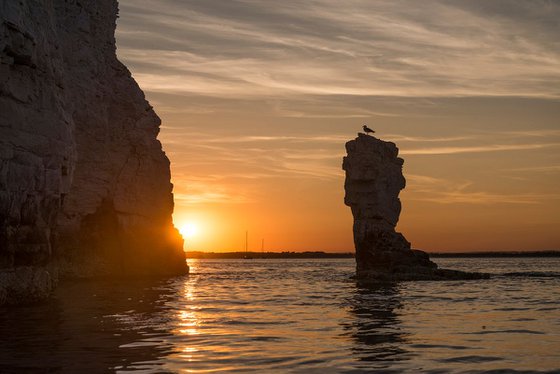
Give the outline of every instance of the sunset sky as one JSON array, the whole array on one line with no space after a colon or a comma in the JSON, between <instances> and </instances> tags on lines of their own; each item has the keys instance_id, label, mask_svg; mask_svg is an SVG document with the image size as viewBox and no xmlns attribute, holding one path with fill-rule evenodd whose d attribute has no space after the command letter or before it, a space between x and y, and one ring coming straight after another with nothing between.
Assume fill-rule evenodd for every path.
<instances>
[{"instance_id":1,"label":"sunset sky","mask_svg":"<svg viewBox=\"0 0 560 374\"><path fill-rule=\"evenodd\" d=\"M117 32L118 57L126 64L163 121L159 137L170 160L175 197L175 226L189 228L186 250L233 251L245 249L245 230L249 230L249 250L260 251L263 237L266 251L353 251L351 212L343 203L344 174L341 168L345 142L354 138L364 122L374 129L380 139L394 141L402 152L407 187L401 194L403 209L397 229L417 248L432 251L529 250L560 249L560 1L500 1L496 0L428 1L313 0L299 1L223 0L121 0Z\"/></svg>"}]
</instances>

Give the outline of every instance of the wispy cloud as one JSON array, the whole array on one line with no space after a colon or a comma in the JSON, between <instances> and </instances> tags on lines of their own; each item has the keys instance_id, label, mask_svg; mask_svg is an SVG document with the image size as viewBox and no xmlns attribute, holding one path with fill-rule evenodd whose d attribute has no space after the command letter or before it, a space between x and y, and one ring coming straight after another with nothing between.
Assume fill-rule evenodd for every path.
<instances>
[{"instance_id":1,"label":"wispy cloud","mask_svg":"<svg viewBox=\"0 0 560 374\"><path fill-rule=\"evenodd\" d=\"M534 130L516 131L507 131L501 132L500 136L506 136L520 138L537 138L548 137L546 138L555 137L560 137L560 129L532 129Z\"/></svg>"},{"instance_id":2,"label":"wispy cloud","mask_svg":"<svg viewBox=\"0 0 560 374\"><path fill-rule=\"evenodd\" d=\"M478 138L474 135L472 135L441 137L430 137L410 136L395 134L388 134L383 137L388 140L394 142L410 142L421 143L425 142L432 143L443 142L441 143L448 142L454 142L468 140L472 140Z\"/></svg>"},{"instance_id":3,"label":"wispy cloud","mask_svg":"<svg viewBox=\"0 0 560 374\"><path fill-rule=\"evenodd\" d=\"M176 204L184 206L218 204L243 204L256 201L249 191L245 191L240 188L233 191L231 186L224 185L211 176L206 178L194 178L190 177L184 180L180 178L181 182L180 192L175 192L174 197Z\"/></svg>"},{"instance_id":4,"label":"wispy cloud","mask_svg":"<svg viewBox=\"0 0 560 374\"><path fill-rule=\"evenodd\" d=\"M449 154L470 153L493 152L512 151L531 150L555 147L560 146L560 143L545 143L543 144L496 144L479 146L475 145L456 147L438 147L414 149L405 149L400 152L403 155L440 155Z\"/></svg>"},{"instance_id":5,"label":"wispy cloud","mask_svg":"<svg viewBox=\"0 0 560 374\"><path fill-rule=\"evenodd\" d=\"M179 205L187 205L210 204L231 204L246 203L252 201L243 197L242 197L224 193L203 191L189 190L189 194L175 194L174 196L175 202Z\"/></svg>"},{"instance_id":6,"label":"wispy cloud","mask_svg":"<svg viewBox=\"0 0 560 374\"><path fill-rule=\"evenodd\" d=\"M353 0L342 2L331 0L317 0L295 4L280 2L240 1L236 2L160 0L156 7L151 0L122 0L118 32L119 56L134 69L135 76L146 90L228 97L256 97L286 95L334 95L423 97L502 96L560 98L560 49L554 36L560 32L557 20L560 15L560 4L553 2L537 1L528 6L524 1L512 1L499 7L479 7L471 1L450 2L434 0L425 1L420 8L414 1L377 1Z\"/></svg>"},{"instance_id":7,"label":"wispy cloud","mask_svg":"<svg viewBox=\"0 0 560 374\"><path fill-rule=\"evenodd\" d=\"M442 204L482 204L486 205L501 204L538 204L555 199L556 200L560 199L560 195L547 195L531 193L521 194L503 194L480 191L476 192L456 191L433 191L428 194L424 194L420 193L409 199L411 200L424 201Z\"/></svg>"},{"instance_id":8,"label":"wispy cloud","mask_svg":"<svg viewBox=\"0 0 560 374\"><path fill-rule=\"evenodd\" d=\"M305 178L329 181L342 180L344 175L341 169L341 160L345 153L343 145L349 138L345 135L324 133L320 135L288 134L284 135L234 135L221 135L209 131L203 132L194 127L172 127L167 129L169 138L166 143L182 161L174 166L174 179L184 185L190 186L193 175L198 175L202 186L218 186L219 197L233 195L219 186L257 184L268 179L288 180ZM388 139L400 142L402 156L412 156L481 153L486 152L504 152L527 151L560 147L560 142L550 143L543 143L537 138L534 143L512 144L495 144L503 138L500 134L472 133L469 135L443 136L406 136L398 134L387 135ZM446 199L458 201L466 195L454 185L453 192L448 192ZM499 201L499 197L489 194L476 194L468 193L469 198L484 201L485 196ZM507 136L508 141L517 141L526 136L519 134L515 136ZM434 181L424 179L420 185L435 185ZM189 139L189 146L184 148L184 139ZM518 201L525 201L531 197L522 196ZM410 180L418 182L418 176L412 176ZM429 147L422 147L423 143ZM416 188L416 192L423 191ZM548 136L547 140L554 139ZM510 198L505 196L504 201Z\"/></svg>"},{"instance_id":9,"label":"wispy cloud","mask_svg":"<svg viewBox=\"0 0 560 374\"><path fill-rule=\"evenodd\" d=\"M537 166L518 168L514 168L506 169L505 171L521 172L526 173L524 172L545 173L559 173L560 171L560 165L550 165L548 166Z\"/></svg>"},{"instance_id":10,"label":"wispy cloud","mask_svg":"<svg viewBox=\"0 0 560 374\"><path fill-rule=\"evenodd\" d=\"M230 135L226 136L209 134L191 130L186 127L184 128L170 130L171 133L175 130L182 136L197 140L199 143L203 143L208 145L217 143L224 144L247 143L262 143L277 142L282 144L299 143L326 143L343 144L350 139L345 135L319 135L315 136L311 135Z\"/></svg>"},{"instance_id":11,"label":"wispy cloud","mask_svg":"<svg viewBox=\"0 0 560 374\"><path fill-rule=\"evenodd\" d=\"M477 190L475 184L470 181L464 181L450 180L422 175L408 175L407 178L408 183L407 190L409 194L407 198L414 201L424 201L441 204L482 204L486 205L501 204L540 204L547 201L560 199L560 194L526 193L502 193Z\"/></svg>"}]
</instances>

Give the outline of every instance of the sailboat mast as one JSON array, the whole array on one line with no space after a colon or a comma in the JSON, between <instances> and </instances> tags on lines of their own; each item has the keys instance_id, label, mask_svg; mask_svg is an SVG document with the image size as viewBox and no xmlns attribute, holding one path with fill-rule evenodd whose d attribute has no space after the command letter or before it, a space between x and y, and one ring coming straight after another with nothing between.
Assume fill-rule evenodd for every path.
<instances>
[{"instance_id":1,"label":"sailboat mast","mask_svg":"<svg viewBox=\"0 0 560 374\"><path fill-rule=\"evenodd\" d=\"M248 251L248 231L246 231L246 239L245 248L247 254Z\"/></svg>"}]
</instances>

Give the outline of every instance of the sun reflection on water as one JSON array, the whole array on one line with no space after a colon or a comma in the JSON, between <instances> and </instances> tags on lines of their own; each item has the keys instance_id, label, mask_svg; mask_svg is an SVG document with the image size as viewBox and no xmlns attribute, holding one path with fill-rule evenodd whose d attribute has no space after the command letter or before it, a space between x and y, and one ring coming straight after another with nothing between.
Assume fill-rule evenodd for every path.
<instances>
[{"instance_id":1,"label":"sun reflection on water","mask_svg":"<svg viewBox=\"0 0 560 374\"><path fill-rule=\"evenodd\" d=\"M194 302L193 281L188 277L183 286L183 299L181 302L185 309L178 311L178 327L179 325L178 333L185 335L198 335L199 333L198 329L199 323L195 309L193 306ZM198 267L198 261L192 261L190 264L190 270L194 273ZM190 348L186 347L183 351Z\"/></svg>"},{"instance_id":2,"label":"sun reflection on water","mask_svg":"<svg viewBox=\"0 0 560 374\"><path fill-rule=\"evenodd\" d=\"M560 262L556 259L540 259L448 260L440 265L445 267L506 273L513 270L547 272L548 276L518 277L498 276L490 280L470 282L412 282L391 286L358 285L348 277L355 271L352 259L330 260L253 260L249 261L190 260L193 271L188 275L171 278L154 284L154 280L62 284L52 303L0 312L0 330L7 336L0 351L0 372L23 372L31 365L35 372L60 371L61 364L75 372L105 372L110 367L118 372L175 373L222 371L227 372L318 372L325 369L335 372L369 372L373 371L414 372L418 366L430 371L463 372L465 367L483 364L485 370L507 371L526 370L557 370L559 357L551 347L559 346L558 313L560 305Z\"/></svg>"}]
</instances>

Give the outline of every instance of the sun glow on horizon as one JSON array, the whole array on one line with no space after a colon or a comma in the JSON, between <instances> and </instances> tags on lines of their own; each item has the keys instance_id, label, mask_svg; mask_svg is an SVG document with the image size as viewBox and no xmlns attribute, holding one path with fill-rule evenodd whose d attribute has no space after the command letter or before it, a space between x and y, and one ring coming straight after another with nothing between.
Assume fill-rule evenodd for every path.
<instances>
[{"instance_id":1,"label":"sun glow on horizon","mask_svg":"<svg viewBox=\"0 0 560 374\"><path fill-rule=\"evenodd\" d=\"M397 228L415 248L436 252L542 250L560 247L560 193L557 187L560 176L560 94L554 83L560 81L560 50L549 47L556 41L559 6L528 6L523 2L510 2L487 7L467 0L430 2L429 6L418 8L393 2L357 1L349 4L328 0L301 3L296 11L282 2L249 2L232 13L230 2L166 1L156 10L145 1L122 0L117 32L118 55L131 71L163 122L158 138L170 160L174 201L173 221L184 239L183 250L193 252L276 251L354 252L353 215L344 202L344 173L341 167L346 142L354 138L364 122L370 124L380 139L395 142L404 160L403 173L408 185L400 194L402 208ZM452 22L459 15L465 22Z\"/></svg>"},{"instance_id":2,"label":"sun glow on horizon","mask_svg":"<svg viewBox=\"0 0 560 374\"><path fill-rule=\"evenodd\" d=\"M192 222L186 222L179 225L178 229L182 236L186 239L191 239L197 236L200 232L199 227L196 223Z\"/></svg>"}]
</instances>

